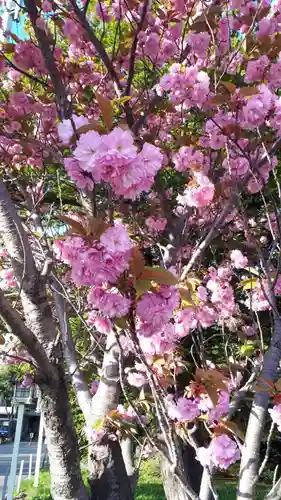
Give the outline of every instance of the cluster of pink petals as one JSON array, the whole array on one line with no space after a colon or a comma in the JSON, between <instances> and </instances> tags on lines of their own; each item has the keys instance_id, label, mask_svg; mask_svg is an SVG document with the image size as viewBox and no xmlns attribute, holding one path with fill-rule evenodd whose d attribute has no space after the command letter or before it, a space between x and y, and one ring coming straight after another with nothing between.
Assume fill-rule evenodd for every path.
<instances>
[{"instance_id":1,"label":"cluster of pink petals","mask_svg":"<svg viewBox=\"0 0 281 500\"><path fill-rule=\"evenodd\" d=\"M180 205L193 207L200 208L204 207L209 206L213 199L215 192L215 187L213 183L209 179L207 176L200 172L194 172L194 183L192 182L185 190L183 194L178 196L177 200Z\"/></svg>"},{"instance_id":2,"label":"cluster of pink petals","mask_svg":"<svg viewBox=\"0 0 281 500\"><path fill-rule=\"evenodd\" d=\"M88 315L88 319L87 323L91 326L93 326L98 332L103 334L107 334L111 333L113 324L109 318L104 318L103 316L99 316L96 311L90 311Z\"/></svg>"},{"instance_id":3,"label":"cluster of pink petals","mask_svg":"<svg viewBox=\"0 0 281 500\"><path fill-rule=\"evenodd\" d=\"M175 314L175 329L176 335L180 338L184 337L190 333L190 331L200 326L203 328L207 328L213 325L218 319L218 315L215 309L211 305L205 304L201 304L198 308L192 307L188 307L180 311Z\"/></svg>"},{"instance_id":4,"label":"cluster of pink petals","mask_svg":"<svg viewBox=\"0 0 281 500\"><path fill-rule=\"evenodd\" d=\"M94 186L94 182L91 176L86 172L82 169L78 161L73 158L69 157L65 158L64 159L64 166L69 176L76 184L78 188L82 189L86 189L90 191L92 190Z\"/></svg>"},{"instance_id":5,"label":"cluster of pink petals","mask_svg":"<svg viewBox=\"0 0 281 500\"><path fill-rule=\"evenodd\" d=\"M129 406L126 410L125 407L121 404L120 403L117 407L117 412L122 418L123 419L130 422L137 422L139 421L137 413L135 411L132 406ZM147 424L148 422L148 417L144 415L141 415L141 420L143 424Z\"/></svg>"},{"instance_id":6,"label":"cluster of pink petals","mask_svg":"<svg viewBox=\"0 0 281 500\"><path fill-rule=\"evenodd\" d=\"M249 129L254 129L257 127L261 126L264 122L274 102L273 95L269 89L264 83L258 87L260 92L256 95L248 99L244 107L242 108L241 117L240 116L242 126Z\"/></svg>"},{"instance_id":7,"label":"cluster of pink petals","mask_svg":"<svg viewBox=\"0 0 281 500\"><path fill-rule=\"evenodd\" d=\"M118 289L114 289L106 290L100 287L93 287L90 292L88 296L88 301L94 309L98 310L102 312L104 316L108 316L109 318L120 317L124 316L129 310L131 304L130 300L122 296Z\"/></svg>"},{"instance_id":8,"label":"cluster of pink petals","mask_svg":"<svg viewBox=\"0 0 281 500\"><path fill-rule=\"evenodd\" d=\"M40 71L45 71L45 63L41 51L33 42L29 41L21 41L15 44L15 50L14 63L19 69L26 70L34 68Z\"/></svg>"},{"instance_id":9,"label":"cluster of pink petals","mask_svg":"<svg viewBox=\"0 0 281 500\"><path fill-rule=\"evenodd\" d=\"M86 117L80 116L73 114L71 118L72 119L63 120L58 126L58 133L59 137L63 144L69 144L70 139L75 135L76 130L83 126L84 125L88 124L88 120Z\"/></svg>"},{"instance_id":10,"label":"cluster of pink petals","mask_svg":"<svg viewBox=\"0 0 281 500\"><path fill-rule=\"evenodd\" d=\"M10 269L2 269L0 272L0 285L4 287L3 288L9 287L13 287L17 286L16 278L15 277L13 268L8 268Z\"/></svg>"},{"instance_id":11,"label":"cluster of pink petals","mask_svg":"<svg viewBox=\"0 0 281 500\"><path fill-rule=\"evenodd\" d=\"M179 149L179 151L173 155L173 161L175 165L175 169L180 172L184 172L188 169L197 169L201 171L207 171L209 168L209 158L200 151L188 146L184 146Z\"/></svg>"},{"instance_id":12,"label":"cluster of pink petals","mask_svg":"<svg viewBox=\"0 0 281 500\"><path fill-rule=\"evenodd\" d=\"M127 381L131 386L140 388L141 387L142 387L148 383L148 381L146 373L143 368L140 364L135 364L135 368L139 370L137 371L134 369L130 369L127 374Z\"/></svg>"},{"instance_id":13,"label":"cluster of pink petals","mask_svg":"<svg viewBox=\"0 0 281 500\"><path fill-rule=\"evenodd\" d=\"M186 110L190 109L192 107L197 107L202 108L206 102L209 94L210 79L207 73L199 70L196 66L189 66L184 64L174 63L169 67L169 73L163 76L160 80L159 84L156 89L161 96L163 92L169 92L171 101Z\"/></svg>"},{"instance_id":14,"label":"cluster of pink petals","mask_svg":"<svg viewBox=\"0 0 281 500\"><path fill-rule=\"evenodd\" d=\"M167 396L166 401L168 416L173 420L177 420L183 422L189 422L195 419L200 415L200 411L196 402L190 399L183 397L179 397L175 403L172 396Z\"/></svg>"},{"instance_id":15,"label":"cluster of pink petals","mask_svg":"<svg viewBox=\"0 0 281 500\"><path fill-rule=\"evenodd\" d=\"M165 228L167 224L167 219L165 218L158 218L158 219L153 216L151 216L146 219L145 223L149 230L152 234L156 234L163 231Z\"/></svg>"},{"instance_id":16,"label":"cluster of pink petals","mask_svg":"<svg viewBox=\"0 0 281 500\"><path fill-rule=\"evenodd\" d=\"M173 314L174 309L178 307L180 299L179 292L176 287L170 286L162 285L157 292L146 292L138 302L136 307L136 311L141 322L141 333L146 336L156 331L154 329L162 329L168 322Z\"/></svg>"},{"instance_id":17,"label":"cluster of pink petals","mask_svg":"<svg viewBox=\"0 0 281 500\"><path fill-rule=\"evenodd\" d=\"M211 39L211 37L209 33L205 32L202 32L198 33L194 33L190 34L187 38L187 42L191 47L192 52L197 56L201 58L205 58Z\"/></svg>"},{"instance_id":18,"label":"cluster of pink petals","mask_svg":"<svg viewBox=\"0 0 281 500\"><path fill-rule=\"evenodd\" d=\"M95 285L99 286L105 283L116 283L122 272L129 268L130 248L132 247L126 229L120 224L118 224L118 230L110 227L102 236L103 245L101 241L95 241L91 244L86 245L85 241L80 237L70 237L65 240L57 240L54 244L54 251L57 258L72 267L71 274L72 280L79 286L83 285L88 286Z\"/></svg>"},{"instance_id":19,"label":"cluster of pink petals","mask_svg":"<svg viewBox=\"0 0 281 500\"><path fill-rule=\"evenodd\" d=\"M281 431L281 404L278 404L273 407L273 408L268 410L270 414L272 421L276 424L279 431Z\"/></svg>"},{"instance_id":20,"label":"cluster of pink petals","mask_svg":"<svg viewBox=\"0 0 281 500\"><path fill-rule=\"evenodd\" d=\"M235 298L233 289L229 282L231 275L230 269L226 267L218 269L218 272L211 273L211 279L208 280L206 286L210 290L211 294L211 301L215 307L220 316L225 318L231 316L236 310Z\"/></svg>"},{"instance_id":21,"label":"cluster of pink petals","mask_svg":"<svg viewBox=\"0 0 281 500\"><path fill-rule=\"evenodd\" d=\"M256 311L262 311L271 310L271 306L268 299L268 283L264 280L262 283L258 282L257 284L253 284L253 288L248 290L248 296L245 301L245 305L251 310ZM281 296L281 277L279 276L276 281L274 291L277 296Z\"/></svg>"},{"instance_id":22,"label":"cluster of pink petals","mask_svg":"<svg viewBox=\"0 0 281 500\"><path fill-rule=\"evenodd\" d=\"M159 149L151 144L147 143L143 145L142 150L138 152L131 132L117 127L108 134L102 135L93 130L87 132L81 135L74 152L74 156L77 161L82 172L88 173L93 181L97 183L103 181L110 184L115 194L130 199L134 199L140 195L142 191L148 191L153 183L155 175L162 165L163 156Z\"/></svg>"},{"instance_id":23,"label":"cluster of pink petals","mask_svg":"<svg viewBox=\"0 0 281 500\"><path fill-rule=\"evenodd\" d=\"M209 466L212 464L216 467L225 470L231 465L235 462L240 459L241 454L236 442L227 435L226 434L222 434L218 436L213 438L208 448L201 447L196 450L197 456L198 459L203 466Z\"/></svg>"},{"instance_id":24,"label":"cluster of pink petals","mask_svg":"<svg viewBox=\"0 0 281 500\"><path fill-rule=\"evenodd\" d=\"M242 269L247 267L248 265L248 261L247 257L243 255L241 251L236 249L237 250L233 250L230 255L230 258L234 267L238 269Z\"/></svg>"}]
</instances>

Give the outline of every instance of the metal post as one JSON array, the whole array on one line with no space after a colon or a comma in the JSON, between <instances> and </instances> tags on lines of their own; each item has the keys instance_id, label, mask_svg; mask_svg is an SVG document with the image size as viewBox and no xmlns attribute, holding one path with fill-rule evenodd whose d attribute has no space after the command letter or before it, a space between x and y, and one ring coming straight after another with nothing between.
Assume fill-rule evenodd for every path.
<instances>
[{"instance_id":1,"label":"metal post","mask_svg":"<svg viewBox=\"0 0 281 500\"><path fill-rule=\"evenodd\" d=\"M9 471L7 471L6 475L5 473L4 483L3 485L2 496L1 500L5 500L6 498L6 493L8 481L9 475Z\"/></svg>"},{"instance_id":2,"label":"metal post","mask_svg":"<svg viewBox=\"0 0 281 500\"><path fill-rule=\"evenodd\" d=\"M20 469L18 479L16 493L18 494L20 490L20 488L22 477L24 464L24 460L22 460L20 465Z\"/></svg>"},{"instance_id":3,"label":"metal post","mask_svg":"<svg viewBox=\"0 0 281 500\"><path fill-rule=\"evenodd\" d=\"M14 442L12 458L9 478L8 483L8 487L7 500L13 500L13 493L15 482L17 470L17 463L19 451L19 448L21 437L22 428L24 412L24 407L25 407L24 403L19 403L18 407L17 418L17 422Z\"/></svg>"},{"instance_id":4,"label":"metal post","mask_svg":"<svg viewBox=\"0 0 281 500\"><path fill-rule=\"evenodd\" d=\"M34 455L30 454L29 462L29 466L28 479L31 479L32 471L32 464L33 456Z\"/></svg>"},{"instance_id":5,"label":"metal post","mask_svg":"<svg viewBox=\"0 0 281 500\"><path fill-rule=\"evenodd\" d=\"M42 448L43 438L43 433L44 425L42 416L42 412L40 418L39 432L37 449L36 460L35 470L34 481L34 487L38 488L41 459Z\"/></svg>"}]
</instances>

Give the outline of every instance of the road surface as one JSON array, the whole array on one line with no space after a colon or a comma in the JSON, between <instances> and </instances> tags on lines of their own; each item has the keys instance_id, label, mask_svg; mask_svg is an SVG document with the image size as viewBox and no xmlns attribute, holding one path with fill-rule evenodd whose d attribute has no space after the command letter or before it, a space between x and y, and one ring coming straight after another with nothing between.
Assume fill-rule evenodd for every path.
<instances>
[{"instance_id":1,"label":"road surface","mask_svg":"<svg viewBox=\"0 0 281 500\"><path fill-rule=\"evenodd\" d=\"M17 473L19 470L21 461L24 460L23 478L27 477L29 468L29 463L30 455L33 454L32 465L32 473L34 476L35 469L35 465L37 446L37 442L32 443L26 442L21 442L20 444L18 460L17 467ZM9 471L11 463L13 448L13 442L10 443L0 444L0 500L2 497L2 492L4 481L4 477ZM41 466L46 452L46 446L44 443L42 449L41 462Z\"/></svg>"}]
</instances>

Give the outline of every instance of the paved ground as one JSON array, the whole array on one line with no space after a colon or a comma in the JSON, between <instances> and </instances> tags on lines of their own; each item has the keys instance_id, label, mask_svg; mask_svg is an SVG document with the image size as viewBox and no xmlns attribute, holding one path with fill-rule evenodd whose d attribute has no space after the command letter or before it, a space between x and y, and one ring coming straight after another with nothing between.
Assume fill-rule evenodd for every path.
<instances>
[{"instance_id":1,"label":"paved ground","mask_svg":"<svg viewBox=\"0 0 281 500\"><path fill-rule=\"evenodd\" d=\"M26 442L21 442L19 452L17 467L17 471L19 471L21 461L24 460L23 477L27 477L29 468L29 462L31 453L33 455L32 460L32 475L35 471L35 465L37 446L37 442L32 443ZM4 476L9 473L10 466L12 457L13 446L13 442L9 443L0 445L0 500L2 497L2 492L4 481ZM41 463L42 464L46 450L46 445L43 444L42 450Z\"/></svg>"}]
</instances>

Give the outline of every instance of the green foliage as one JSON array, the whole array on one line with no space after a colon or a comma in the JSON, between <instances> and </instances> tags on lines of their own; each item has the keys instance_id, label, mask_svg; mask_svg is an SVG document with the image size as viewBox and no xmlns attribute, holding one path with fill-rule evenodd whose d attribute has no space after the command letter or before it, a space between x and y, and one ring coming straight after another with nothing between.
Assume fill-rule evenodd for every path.
<instances>
[{"instance_id":1,"label":"green foliage","mask_svg":"<svg viewBox=\"0 0 281 500\"><path fill-rule=\"evenodd\" d=\"M159 461L156 459L151 459L153 460L144 461L141 468L140 476L135 495L135 500L165 500L165 496L163 488ZM21 492L25 492L27 500L52 500L50 495L49 486L50 477L48 471L43 471L40 475L38 490L33 487L33 480L24 480L22 483L22 487ZM236 500L236 483L231 481L227 481L219 479L216 485L220 500ZM256 494L256 500L263 500L268 489L268 486L263 485L259 485ZM83 474L85 482L86 484L86 476Z\"/></svg>"},{"instance_id":2,"label":"green foliage","mask_svg":"<svg viewBox=\"0 0 281 500\"><path fill-rule=\"evenodd\" d=\"M7 402L12 398L13 394L13 387L16 380L22 379L24 374L26 373L27 369L26 363L22 363L21 365L2 365L0 369L0 394L4 399Z\"/></svg>"}]
</instances>

